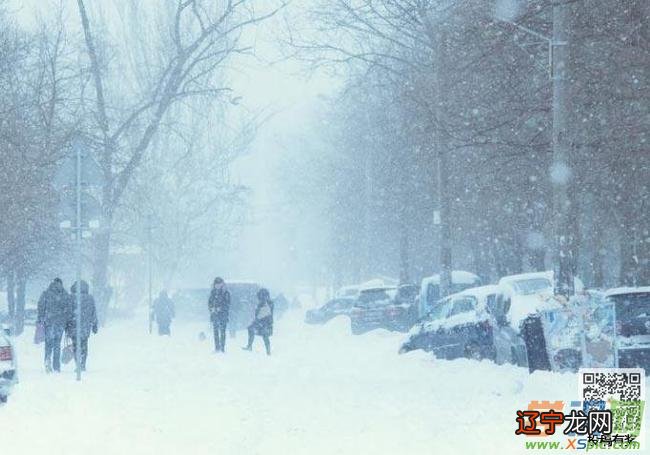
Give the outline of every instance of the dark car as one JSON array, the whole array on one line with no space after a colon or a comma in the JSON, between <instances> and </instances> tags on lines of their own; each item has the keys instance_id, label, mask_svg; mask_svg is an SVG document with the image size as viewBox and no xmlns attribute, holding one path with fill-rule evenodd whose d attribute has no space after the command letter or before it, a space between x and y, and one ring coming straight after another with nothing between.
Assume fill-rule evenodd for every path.
<instances>
[{"instance_id":1,"label":"dark car","mask_svg":"<svg viewBox=\"0 0 650 455\"><path fill-rule=\"evenodd\" d=\"M342 315L348 315L357 300L353 298L336 298L329 301L320 308L308 310L305 315L305 322L309 324L323 324L337 316Z\"/></svg>"},{"instance_id":2,"label":"dark car","mask_svg":"<svg viewBox=\"0 0 650 455\"><path fill-rule=\"evenodd\" d=\"M415 294L409 286L404 287L375 287L361 290L353 308L350 312L351 328L353 334L361 334L377 328L382 328L393 331L408 331L415 321L414 314L415 308Z\"/></svg>"},{"instance_id":3,"label":"dark car","mask_svg":"<svg viewBox=\"0 0 650 455\"><path fill-rule=\"evenodd\" d=\"M5 403L13 387L18 381L16 358L15 352L10 337L10 330L0 324L0 403Z\"/></svg>"},{"instance_id":4,"label":"dark car","mask_svg":"<svg viewBox=\"0 0 650 455\"><path fill-rule=\"evenodd\" d=\"M255 309L257 304L257 293L261 286L255 282L236 281L226 282L226 287L230 293L231 297L231 302L228 329L232 336L237 330L241 330L246 328L254 318ZM209 288L194 288L192 289L181 289L175 292L172 297L178 318L184 320L209 320L209 315L207 303L211 292ZM288 304L279 301L277 317Z\"/></svg>"},{"instance_id":5,"label":"dark car","mask_svg":"<svg viewBox=\"0 0 650 455\"><path fill-rule=\"evenodd\" d=\"M400 354L418 349L433 352L437 357L450 360L463 357L475 359L490 359L499 364L510 363L522 366L527 365L525 344L517 332L511 327L508 317L509 305L498 286L483 286L452 295L438 302L425 319L412 328L407 339L400 348Z\"/></svg>"},{"instance_id":6,"label":"dark car","mask_svg":"<svg viewBox=\"0 0 650 455\"><path fill-rule=\"evenodd\" d=\"M646 374L650 374L650 287L641 287L639 288L623 288L613 289L606 292L606 298L614 304L618 348L617 355L619 368L645 368Z\"/></svg>"}]
</instances>

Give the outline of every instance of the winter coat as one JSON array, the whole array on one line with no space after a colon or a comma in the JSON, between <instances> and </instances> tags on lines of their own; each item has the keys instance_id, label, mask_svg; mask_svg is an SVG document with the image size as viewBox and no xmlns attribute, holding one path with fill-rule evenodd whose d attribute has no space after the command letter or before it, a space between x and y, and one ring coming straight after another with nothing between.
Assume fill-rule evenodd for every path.
<instances>
[{"instance_id":1,"label":"winter coat","mask_svg":"<svg viewBox=\"0 0 650 455\"><path fill-rule=\"evenodd\" d=\"M255 312L255 320L253 324L258 335L263 336L271 336L273 332L274 304L270 299L265 301L260 301L257 306Z\"/></svg>"},{"instance_id":2,"label":"winter coat","mask_svg":"<svg viewBox=\"0 0 650 455\"><path fill-rule=\"evenodd\" d=\"M98 330L98 322L94 298L89 293L87 282L81 281L81 316L80 335L82 339L89 338L91 331L96 334ZM66 329L68 336L74 339L76 338L76 319L77 287L76 283L71 287L72 295L72 300L75 310L69 320Z\"/></svg>"},{"instance_id":3,"label":"winter coat","mask_svg":"<svg viewBox=\"0 0 650 455\"><path fill-rule=\"evenodd\" d=\"M37 313L38 311L37 322L44 325L47 328L56 329L63 329L68 321L73 310L70 296L62 286L52 282L47 290L43 292L38 302Z\"/></svg>"},{"instance_id":4,"label":"winter coat","mask_svg":"<svg viewBox=\"0 0 650 455\"><path fill-rule=\"evenodd\" d=\"M213 289L209 298L208 305L212 322L213 321L227 321L229 317L231 298L229 291L226 289L218 289L220 290Z\"/></svg>"},{"instance_id":5,"label":"winter coat","mask_svg":"<svg viewBox=\"0 0 650 455\"><path fill-rule=\"evenodd\" d=\"M175 317L175 313L173 301L169 297L165 296L160 296L154 301L153 305L153 309L156 321L161 324L169 324L174 317Z\"/></svg>"}]
</instances>

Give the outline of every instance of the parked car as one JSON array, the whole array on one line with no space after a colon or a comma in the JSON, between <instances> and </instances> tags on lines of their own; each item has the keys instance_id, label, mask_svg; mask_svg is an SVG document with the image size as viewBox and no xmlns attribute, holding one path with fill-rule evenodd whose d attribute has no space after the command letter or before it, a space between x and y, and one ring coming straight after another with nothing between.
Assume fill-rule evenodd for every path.
<instances>
[{"instance_id":1,"label":"parked car","mask_svg":"<svg viewBox=\"0 0 650 455\"><path fill-rule=\"evenodd\" d=\"M350 312L351 329L353 334L360 334L378 328L383 328L395 331L407 331L413 323L412 312L413 303L403 299L400 296L398 287L371 287L369 288L362 288L353 308Z\"/></svg>"},{"instance_id":2,"label":"parked car","mask_svg":"<svg viewBox=\"0 0 650 455\"><path fill-rule=\"evenodd\" d=\"M605 294L607 300L613 303L615 313L614 317L616 329L618 368L630 368L639 367L645 369L646 374L650 374L650 287L638 287L636 288L618 288L608 290Z\"/></svg>"},{"instance_id":3,"label":"parked car","mask_svg":"<svg viewBox=\"0 0 650 455\"><path fill-rule=\"evenodd\" d=\"M417 317L421 318L427 315L436 303L441 299L440 290L440 275L438 274L425 278L421 282L419 293L417 297ZM471 272L461 271L452 271L452 280L450 294L458 293L466 289L473 288L481 285L481 281L479 277Z\"/></svg>"},{"instance_id":4,"label":"parked car","mask_svg":"<svg viewBox=\"0 0 650 455\"><path fill-rule=\"evenodd\" d=\"M176 318L182 320L186 320L209 321L209 312L207 303L210 295L210 288L185 288L174 291L171 296L175 307Z\"/></svg>"},{"instance_id":5,"label":"parked car","mask_svg":"<svg viewBox=\"0 0 650 455\"><path fill-rule=\"evenodd\" d=\"M309 324L323 324L337 316L342 315L348 315L355 303L357 299L346 297L342 297L340 298L336 298L329 301L319 308L308 310L305 315L305 322Z\"/></svg>"},{"instance_id":6,"label":"parked car","mask_svg":"<svg viewBox=\"0 0 650 455\"><path fill-rule=\"evenodd\" d=\"M241 281L227 281L226 286L231 296L229 331L232 336L235 331L245 329L253 319L257 300L256 295L261 286L255 282ZM190 289L180 289L173 293L172 298L175 304L177 317L181 319L209 321L208 302L211 290L207 288L192 288ZM278 315L288 306L285 298L283 303L278 305L276 311Z\"/></svg>"},{"instance_id":7,"label":"parked car","mask_svg":"<svg viewBox=\"0 0 650 455\"><path fill-rule=\"evenodd\" d=\"M335 297L338 298L350 298L354 299L358 297L360 285L350 285L348 286L343 286L336 292Z\"/></svg>"},{"instance_id":8,"label":"parked car","mask_svg":"<svg viewBox=\"0 0 650 455\"><path fill-rule=\"evenodd\" d=\"M8 328L0 327L0 403L6 403L11 390L18 380L16 357L14 349L9 336L10 332Z\"/></svg>"},{"instance_id":9,"label":"parked car","mask_svg":"<svg viewBox=\"0 0 650 455\"><path fill-rule=\"evenodd\" d=\"M536 370L567 369L574 369L578 361L575 350L571 349L562 351L553 346L548 346L545 325L549 321L543 321L543 314L560 310L569 303L563 296L554 296L554 271L549 271L518 274L502 277L498 283L511 305L510 318L512 327L519 331L526 344L528 357L528 365L531 372ZM584 293L584 286L577 276L574 280L574 288L577 293Z\"/></svg>"},{"instance_id":10,"label":"parked car","mask_svg":"<svg viewBox=\"0 0 650 455\"><path fill-rule=\"evenodd\" d=\"M490 359L499 364L512 363L521 366L527 366L527 354L525 344L516 330L510 325L509 316L510 304L499 286L492 285L468 289L450 296L438 302L424 320L412 328L407 338L400 348L400 354L417 349L433 352L437 357L450 360L462 357L477 359Z\"/></svg>"}]
</instances>

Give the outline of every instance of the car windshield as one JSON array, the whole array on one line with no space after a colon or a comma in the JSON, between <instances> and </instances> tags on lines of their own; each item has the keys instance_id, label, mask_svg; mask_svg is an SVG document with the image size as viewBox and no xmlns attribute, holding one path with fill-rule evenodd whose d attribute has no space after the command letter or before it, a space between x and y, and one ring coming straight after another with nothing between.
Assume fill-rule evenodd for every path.
<instances>
[{"instance_id":1,"label":"car windshield","mask_svg":"<svg viewBox=\"0 0 650 455\"><path fill-rule=\"evenodd\" d=\"M544 278L537 278L533 279L529 279L516 281L512 282L512 286L518 295L530 295L535 294L541 291L548 290L552 290L552 284L548 279Z\"/></svg>"},{"instance_id":2,"label":"car windshield","mask_svg":"<svg viewBox=\"0 0 650 455\"><path fill-rule=\"evenodd\" d=\"M398 293L398 299L401 301L413 301L417 295L419 290L418 290L417 286L408 285L410 286L403 286L399 288Z\"/></svg>"},{"instance_id":3,"label":"car windshield","mask_svg":"<svg viewBox=\"0 0 650 455\"><path fill-rule=\"evenodd\" d=\"M440 302L436 304L432 310L428 314L427 319L432 320L440 319L442 318L446 318L450 304L449 300L448 301Z\"/></svg>"},{"instance_id":4,"label":"car windshield","mask_svg":"<svg viewBox=\"0 0 650 455\"><path fill-rule=\"evenodd\" d=\"M373 289L361 292L359 297L358 302L361 306L367 306L374 303L381 302L390 301L395 294L394 290L388 289Z\"/></svg>"}]
</instances>

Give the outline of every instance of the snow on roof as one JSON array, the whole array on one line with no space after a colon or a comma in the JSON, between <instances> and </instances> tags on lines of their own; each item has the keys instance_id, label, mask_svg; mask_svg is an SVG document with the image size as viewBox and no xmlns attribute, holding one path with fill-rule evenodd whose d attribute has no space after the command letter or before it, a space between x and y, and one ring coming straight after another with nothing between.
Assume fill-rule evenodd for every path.
<instances>
[{"instance_id":1,"label":"snow on roof","mask_svg":"<svg viewBox=\"0 0 650 455\"><path fill-rule=\"evenodd\" d=\"M481 286L467 289L455 294L450 295L448 298L456 298L469 296L473 296L480 302L484 301L488 295L494 294L502 292L502 288L498 285L484 285L486 286Z\"/></svg>"},{"instance_id":2,"label":"snow on roof","mask_svg":"<svg viewBox=\"0 0 650 455\"><path fill-rule=\"evenodd\" d=\"M483 311L471 311L454 315L446 318L433 320L425 323L423 327L428 331L435 331L441 328L448 329L459 325L463 325L473 323L477 323L481 321L488 320L489 316L486 311L482 310Z\"/></svg>"},{"instance_id":3,"label":"snow on roof","mask_svg":"<svg viewBox=\"0 0 650 455\"><path fill-rule=\"evenodd\" d=\"M534 272L505 276L499 279L499 284L508 284L517 281L536 279L541 278L545 278L553 282L553 271L546 271L542 272Z\"/></svg>"},{"instance_id":4,"label":"snow on roof","mask_svg":"<svg viewBox=\"0 0 650 455\"><path fill-rule=\"evenodd\" d=\"M613 296L629 294L644 293L650 293L650 286L643 287L621 287L609 289L605 292L605 297Z\"/></svg>"},{"instance_id":5,"label":"snow on roof","mask_svg":"<svg viewBox=\"0 0 650 455\"><path fill-rule=\"evenodd\" d=\"M358 286L359 291L366 291L376 289L396 289L396 285L388 284L382 279L373 279L363 283Z\"/></svg>"},{"instance_id":6,"label":"snow on roof","mask_svg":"<svg viewBox=\"0 0 650 455\"><path fill-rule=\"evenodd\" d=\"M348 286L343 286L338 289L337 294L343 295L344 294L348 294L359 291L360 285L350 285Z\"/></svg>"},{"instance_id":7,"label":"snow on roof","mask_svg":"<svg viewBox=\"0 0 650 455\"><path fill-rule=\"evenodd\" d=\"M556 309L561 308L561 303L551 295L533 294L531 295L515 295L511 297L511 304L509 312L509 318L511 326L516 330L519 330L521 324L528 316L545 311L555 310Z\"/></svg>"},{"instance_id":8,"label":"snow on roof","mask_svg":"<svg viewBox=\"0 0 650 455\"><path fill-rule=\"evenodd\" d=\"M470 272L457 270L459 271L452 271L452 283L459 284L472 284L480 282L480 278L475 274ZM440 284L440 274L436 274L429 277L424 278L422 281L423 286L430 284Z\"/></svg>"}]
</instances>

